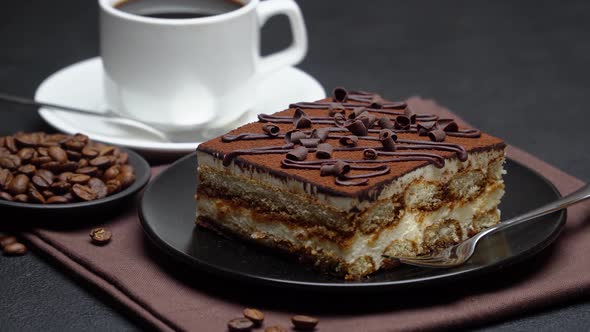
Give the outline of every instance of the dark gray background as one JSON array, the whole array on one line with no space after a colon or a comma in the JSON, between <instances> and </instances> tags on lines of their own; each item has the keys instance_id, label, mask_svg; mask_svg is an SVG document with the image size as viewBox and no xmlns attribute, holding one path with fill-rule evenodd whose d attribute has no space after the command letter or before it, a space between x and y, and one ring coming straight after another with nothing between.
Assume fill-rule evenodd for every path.
<instances>
[{"instance_id":1,"label":"dark gray background","mask_svg":"<svg viewBox=\"0 0 590 332\"><path fill-rule=\"evenodd\" d=\"M586 147L589 137L588 110L590 42L590 4L584 1L447 1L429 0L399 1L299 0L306 19L310 42L308 57L299 67L314 75L328 90L337 85L374 91L393 99L417 95L437 100L483 130L499 136L584 180L590 179L590 156ZM96 1L65 0L51 1L3 1L0 7L0 90L31 97L39 83L46 77L60 68L98 54ZM34 251L21 258L0 257L0 330L132 330L145 328L116 304ZM493 321L479 328L483 330L505 331L534 330L538 331L587 330L590 325L590 298L582 296L565 304L557 302L544 311L529 311L505 321ZM37 114L21 107L1 104L0 136L18 131L51 130ZM263 42L265 51L280 48L287 44L284 19L273 19L264 31ZM534 261L489 277L509 279L535 267ZM17 216L10 220L0 216L0 223L19 222ZM580 253L581 260L587 253Z\"/></svg>"}]
</instances>

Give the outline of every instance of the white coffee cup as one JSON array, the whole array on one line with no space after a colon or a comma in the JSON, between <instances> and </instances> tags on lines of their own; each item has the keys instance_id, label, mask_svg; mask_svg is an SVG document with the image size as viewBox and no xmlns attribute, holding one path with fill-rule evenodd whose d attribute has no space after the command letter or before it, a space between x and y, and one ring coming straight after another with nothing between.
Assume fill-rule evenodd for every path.
<instances>
[{"instance_id":1,"label":"white coffee cup","mask_svg":"<svg viewBox=\"0 0 590 332\"><path fill-rule=\"evenodd\" d=\"M104 70L105 98L108 106L121 114L169 131L218 127L236 120L254 105L255 89L260 78L275 70L299 63L307 52L307 37L303 18L297 4L291 0L242 0L243 5L232 11L213 16L184 19L154 18L125 12L113 6L122 0L100 0L100 45ZM288 16L293 36L293 43L286 49L264 57L259 54L260 28L270 17L281 14ZM160 0L162 4L190 8L201 0Z\"/></svg>"}]
</instances>

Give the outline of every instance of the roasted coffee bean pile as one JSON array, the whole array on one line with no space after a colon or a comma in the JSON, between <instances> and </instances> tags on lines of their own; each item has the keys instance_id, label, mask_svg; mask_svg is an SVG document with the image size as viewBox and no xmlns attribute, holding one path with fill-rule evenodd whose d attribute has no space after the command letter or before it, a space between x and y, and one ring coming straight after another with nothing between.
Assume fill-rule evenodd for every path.
<instances>
[{"instance_id":1,"label":"roasted coffee bean pile","mask_svg":"<svg viewBox=\"0 0 590 332\"><path fill-rule=\"evenodd\" d=\"M243 317L240 317L229 320L227 324L228 330L232 332L245 331L250 331L254 329L262 327L263 322L265 317L264 313L257 309L247 308L243 310ZM300 331L314 331L319 321L317 318L301 315L296 315L291 318L291 321L295 330ZM266 332L287 332L288 330L282 326L276 325L274 326L267 327L263 330Z\"/></svg>"},{"instance_id":2,"label":"roasted coffee bean pile","mask_svg":"<svg viewBox=\"0 0 590 332\"><path fill-rule=\"evenodd\" d=\"M132 166L128 164L128 154L116 147L90 141L87 135L79 134L73 135L57 134L48 134L41 132L33 133L18 133L12 136L0 137L0 199L9 201L48 204L59 204L99 199L118 192L130 186L135 180L135 172Z\"/></svg>"}]
</instances>

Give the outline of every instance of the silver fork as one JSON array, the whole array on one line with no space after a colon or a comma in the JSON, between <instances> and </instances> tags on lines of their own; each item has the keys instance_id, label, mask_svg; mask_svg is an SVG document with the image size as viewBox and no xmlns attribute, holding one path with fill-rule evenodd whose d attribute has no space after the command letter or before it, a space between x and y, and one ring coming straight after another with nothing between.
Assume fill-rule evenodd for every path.
<instances>
[{"instance_id":1,"label":"silver fork","mask_svg":"<svg viewBox=\"0 0 590 332\"><path fill-rule=\"evenodd\" d=\"M445 249L428 255L415 257L386 257L397 259L402 263L412 265L423 267L440 268L446 268L455 267L463 264L470 259L474 252L479 240L487 236L536 218L565 208L569 206L590 198L590 186L585 186L577 191L550 203L524 214L499 223L497 226L489 228L479 233L467 240L451 247Z\"/></svg>"}]
</instances>

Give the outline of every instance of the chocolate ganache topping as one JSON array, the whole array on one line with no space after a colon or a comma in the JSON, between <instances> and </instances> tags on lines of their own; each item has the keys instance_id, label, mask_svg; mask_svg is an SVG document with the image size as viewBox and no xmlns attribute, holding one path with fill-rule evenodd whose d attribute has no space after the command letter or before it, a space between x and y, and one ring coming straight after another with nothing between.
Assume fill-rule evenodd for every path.
<instances>
[{"instance_id":1,"label":"chocolate ganache topping","mask_svg":"<svg viewBox=\"0 0 590 332\"><path fill-rule=\"evenodd\" d=\"M445 167L445 158L427 150L453 152L459 160L466 161L468 157L467 151L462 145L445 142L446 137L479 138L482 134L477 129L461 129L452 118L440 118L434 114L417 114L404 102L387 102L379 95L361 91L349 91L340 87L333 90L331 101L303 102L288 105L295 110L293 116L282 116L262 114L258 115L259 121L264 123L261 132L250 132L234 135L228 134L221 137L223 142L250 140L276 140L276 145L234 150L224 155L223 164L228 167L233 159L241 155L281 154L285 156L281 163L281 168L288 168L317 170L321 176L332 176L337 185L346 186L360 186L367 185L371 178L390 173L390 164L408 161L426 161L439 168ZM340 159L332 157L335 151L362 151L362 159ZM303 109L326 109L326 116L308 116ZM398 134L412 134L427 137L431 140L405 139L398 138ZM293 124L292 129L282 133L277 124ZM378 144L366 145L365 141L373 141ZM308 160L310 155L314 155L316 160Z\"/></svg>"}]
</instances>

